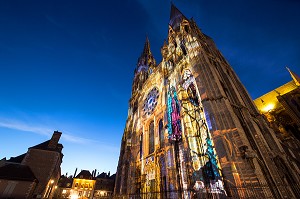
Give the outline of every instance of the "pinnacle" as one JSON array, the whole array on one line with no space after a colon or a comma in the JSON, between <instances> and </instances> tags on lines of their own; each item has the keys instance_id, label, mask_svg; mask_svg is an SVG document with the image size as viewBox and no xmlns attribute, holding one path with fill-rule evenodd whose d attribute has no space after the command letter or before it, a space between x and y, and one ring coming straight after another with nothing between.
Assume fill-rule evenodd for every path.
<instances>
[{"instance_id":1,"label":"pinnacle","mask_svg":"<svg viewBox=\"0 0 300 199\"><path fill-rule=\"evenodd\" d=\"M151 53L150 47L150 43L148 37L149 36L146 36L146 40L144 46L143 54L146 54L150 55Z\"/></svg>"},{"instance_id":2,"label":"pinnacle","mask_svg":"<svg viewBox=\"0 0 300 199\"><path fill-rule=\"evenodd\" d=\"M150 43L148 37L149 36L146 36L146 40L145 42L143 51L141 55L138 60L137 67L137 71L140 72L142 70L148 70L149 64L152 65L156 65L156 62L151 52L150 47Z\"/></svg>"},{"instance_id":3,"label":"pinnacle","mask_svg":"<svg viewBox=\"0 0 300 199\"><path fill-rule=\"evenodd\" d=\"M300 80L299 76L292 71L287 67L286 68L289 72L292 78L297 86L300 86Z\"/></svg>"}]
</instances>

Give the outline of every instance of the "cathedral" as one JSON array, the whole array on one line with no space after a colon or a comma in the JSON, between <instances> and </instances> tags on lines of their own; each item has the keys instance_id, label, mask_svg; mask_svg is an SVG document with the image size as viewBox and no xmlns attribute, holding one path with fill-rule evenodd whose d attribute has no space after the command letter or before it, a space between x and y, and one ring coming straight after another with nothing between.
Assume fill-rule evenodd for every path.
<instances>
[{"instance_id":1,"label":"cathedral","mask_svg":"<svg viewBox=\"0 0 300 199\"><path fill-rule=\"evenodd\" d=\"M225 198L229 197L238 198L300 198L299 186L299 164L294 164L283 148L264 116L259 113L247 91L232 68L217 48L212 39L201 31L193 20L186 17L172 4L167 39L161 49L162 61L157 63L150 49L150 42L147 38L135 69L127 120L122 139L115 186L114 195L121 198Z\"/></svg>"}]
</instances>

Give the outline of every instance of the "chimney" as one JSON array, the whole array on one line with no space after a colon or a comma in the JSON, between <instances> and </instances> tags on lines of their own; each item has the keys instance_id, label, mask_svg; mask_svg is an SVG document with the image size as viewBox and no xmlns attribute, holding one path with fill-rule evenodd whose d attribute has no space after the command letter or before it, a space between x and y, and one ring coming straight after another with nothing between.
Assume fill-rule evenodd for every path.
<instances>
[{"instance_id":1,"label":"chimney","mask_svg":"<svg viewBox=\"0 0 300 199\"><path fill-rule=\"evenodd\" d=\"M76 177L77 169L76 167L73 178L75 178Z\"/></svg>"},{"instance_id":2,"label":"chimney","mask_svg":"<svg viewBox=\"0 0 300 199\"><path fill-rule=\"evenodd\" d=\"M51 149L56 149L58 143L62 133L57 131L54 131L54 132L50 141L48 145L48 148Z\"/></svg>"},{"instance_id":3,"label":"chimney","mask_svg":"<svg viewBox=\"0 0 300 199\"><path fill-rule=\"evenodd\" d=\"M94 176L92 177L96 177L97 168L96 170L95 168Z\"/></svg>"}]
</instances>

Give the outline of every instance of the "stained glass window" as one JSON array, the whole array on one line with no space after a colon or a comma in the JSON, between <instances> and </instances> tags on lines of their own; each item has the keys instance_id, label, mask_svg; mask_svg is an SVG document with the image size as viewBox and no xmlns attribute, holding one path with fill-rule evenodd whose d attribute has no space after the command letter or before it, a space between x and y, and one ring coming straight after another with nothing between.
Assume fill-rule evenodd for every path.
<instances>
[{"instance_id":1,"label":"stained glass window","mask_svg":"<svg viewBox=\"0 0 300 199\"><path fill-rule=\"evenodd\" d=\"M149 154L153 153L154 151L154 122L152 121L149 126Z\"/></svg>"},{"instance_id":2,"label":"stained glass window","mask_svg":"<svg viewBox=\"0 0 300 199\"><path fill-rule=\"evenodd\" d=\"M159 92L157 88L153 88L148 94L144 102L143 108L144 114L148 116L149 115L152 113L157 104L157 100L159 96Z\"/></svg>"}]
</instances>

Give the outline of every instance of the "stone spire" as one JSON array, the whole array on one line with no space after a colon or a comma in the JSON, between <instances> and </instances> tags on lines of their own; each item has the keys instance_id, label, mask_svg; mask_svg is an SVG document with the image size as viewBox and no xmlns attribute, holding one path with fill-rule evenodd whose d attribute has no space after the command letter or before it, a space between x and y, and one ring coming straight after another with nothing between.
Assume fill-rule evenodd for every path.
<instances>
[{"instance_id":1,"label":"stone spire","mask_svg":"<svg viewBox=\"0 0 300 199\"><path fill-rule=\"evenodd\" d=\"M145 42L143 51L141 55L138 60L137 67L137 68L136 72L138 73L142 71L148 71L149 67L157 65L156 64L156 62L151 52L150 47L150 43L148 37L146 37L146 41Z\"/></svg>"},{"instance_id":2,"label":"stone spire","mask_svg":"<svg viewBox=\"0 0 300 199\"><path fill-rule=\"evenodd\" d=\"M300 86L300 79L298 75L293 72L287 67L286 67L290 74L292 78L297 86Z\"/></svg>"},{"instance_id":3,"label":"stone spire","mask_svg":"<svg viewBox=\"0 0 300 199\"><path fill-rule=\"evenodd\" d=\"M179 29L180 25L180 24L184 18L185 19L188 20L175 6L172 2L171 6L170 19L169 25L175 30L175 31Z\"/></svg>"},{"instance_id":4,"label":"stone spire","mask_svg":"<svg viewBox=\"0 0 300 199\"><path fill-rule=\"evenodd\" d=\"M144 48L140 57L139 57L135 71L133 85L132 90L132 94L133 94L140 89L141 89L144 83L148 78L148 76L153 70L156 66L156 62L151 52L150 47L150 43L148 37L146 37L146 42L145 40Z\"/></svg>"},{"instance_id":5,"label":"stone spire","mask_svg":"<svg viewBox=\"0 0 300 199\"><path fill-rule=\"evenodd\" d=\"M151 54L150 45L149 39L147 35L146 38L146 40L144 45L144 49L142 54L145 54L150 55Z\"/></svg>"}]
</instances>

